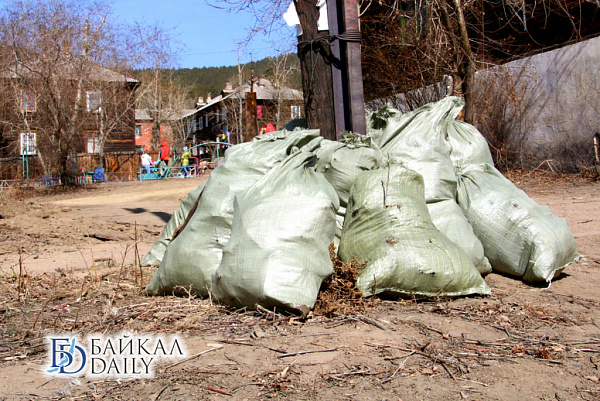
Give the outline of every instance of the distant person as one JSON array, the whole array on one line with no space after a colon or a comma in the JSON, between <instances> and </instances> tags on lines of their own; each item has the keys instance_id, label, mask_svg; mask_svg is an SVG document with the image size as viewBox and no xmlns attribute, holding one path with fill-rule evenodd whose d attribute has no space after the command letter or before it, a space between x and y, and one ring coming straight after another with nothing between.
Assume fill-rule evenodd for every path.
<instances>
[{"instance_id":1,"label":"distant person","mask_svg":"<svg viewBox=\"0 0 600 401\"><path fill-rule=\"evenodd\" d=\"M262 134L266 133L266 126L262 126L260 129L259 133L258 134L258 135L262 135Z\"/></svg>"},{"instance_id":2,"label":"distant person","mask_svg":"<svg viewBox=\"0 0 600 401\"><path fill-rule=\"evenodd\" d=\"M166 141L162 141L161 144L159 159L163 162L168 166L169 162L169 156L170 152L168 144Z\"/></svg>"},{"instance_id":3,"label":"distant person","mask_svg":"<svg viewBox=\"0 0 600 401\"><path fill-rule=\"evenodd\" d=\"M274 132L275 130L275 129L272 123L268 123L266 127L266 133Z\"/></svg>"},{"instance_id":4,"label":"distant person","mask_svg":"<svg viewBox=\"0 0 600 401\"><path fill-rule=\"evenodd\" d=\"M151 174L151 166L154 164L151 156L144 151L143 150L143 154L141 156L141 161L142 167L146 170L146 174Z\"/></svg>"},{"instance_id":5,"label":"distant person","mask_svg":"<svg viewBox=\"0 0 600 401\"><path fill-rule=\"evenodd\" d=\"M190 153L189 152L188 147L183 147L183 153L181 157L181 161L182 169L184 173L185 177L188 177L190 173L189 162Z\"/></svg>"},{"instance_id":6,"label":"distant person","mask_svg":"<svg viewBox=\"0 0 600 401\"><path fill-rule=\"evenodd\" d=\"M162 141L159 156L159 160L157 165L160 166L160 174L164 176L165 169L168 167L169 163L169 154L170 152L168 144L166 141Z\"/></svg>"}]
</instances>

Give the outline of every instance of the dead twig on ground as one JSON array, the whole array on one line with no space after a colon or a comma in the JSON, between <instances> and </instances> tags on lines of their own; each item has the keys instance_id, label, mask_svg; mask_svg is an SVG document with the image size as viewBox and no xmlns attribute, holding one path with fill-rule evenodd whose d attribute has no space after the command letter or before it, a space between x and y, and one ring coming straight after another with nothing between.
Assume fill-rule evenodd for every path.
<instances>
[{"instance_id":1,"label":"dead twig on ground","mask_svg":"<svg viewBox=\"0 0 600 401\"><path fill-rule=\"evenodd\" d=\"M244 384L234 387L231 391L231 393L233 393L239 389L248 386L252 386L256 385L261 386L265 384L262 382L251 382L253 383L248 383Z\"/></svg>"},{"instance_id":2,"label":"dead twig on ground","mask_svg":"<svg viewBox=\"0 0 600 401\"><path fill-rule=\"evenodd\" d=\"M332 347L334 348L330 348L321 350L308 350L295 352L283 354L278 356L278 358L283 358L292 356L308 354L313 353L328 352L332 352L337 350L337 347Z\"/></svg>"},{"instance_id":3,"label":"dead twig on ground","mask_svg":"<svg viewBox=\"0 0 600 401\"><path fill-rule=\"evenodd\" d=\"M393 331L395 330L388 327L379 321L375 319L359 314L357 314L358 319L363 322L369 324L373 325L385 331Z\"/></svg>"},{"instance_id":4,"label":"dead twig on ground","mask_svg":"<svg viewBox=\"0 0 600 401\"><path fill-rule=\"evenodd\" d=\"M405 364L408 360L410 358L407 358L415 353L414 351L404 356L405 357L407 357L398 367L394 372L389 378L385 379L380 383L383 384L393 380L396 376L399 371L402 370Z\"/></svg>"},{"instance_id":5,"label":"dead twig on ground","mask_svg":"<svg viewBox=\"0 0 600 401\"><path fill-rule=\"evenodd\" d=\"M363 375L368 373L371 372L371 369L369 368L365 370L356 371L341 373L334 373L328 374L331 376L340 377L358 375Z\"/></svg>"},{"instance_id":6,"label":"dead twig on ground","mask_svg":"<svg viewBox=\"0 0 600 401\"><path fill-rule=\"evenodd\" d=\"M215 392L220 394L229 396L233 396L234 395L230 392L216 388L208 386L205 386L205 387L207 390Z\"/></svg>"},{"instance_id":7,"label":"dead twig on ground","mask_svg":"<svg viewBox=\"0 0 600 401\"><path fill-rule=\"evenodd\" d=\"M169 386L170 385L165 385L159 392L155 398L154 401L158 401L161 396L164 392Z\"/></svg>"},{"instance_id":8,"label":"dead twig on ground","mask_svg":"<svg viewBox=\"0 0 600 401\"><path fill-rule=\"evenodd\" d=\"M224 343L238 345L251 346L255 346L255 344L246 342L233 340L225 339L217 340Z\"/></svg>"},{"instance_id":9,"label":"dead twig on ground","mask_svg":"<svg viewBox=\"0 0 600 401\"><path fill-rule=\"evenodd\" d=\"M218 346L213 348L212 348L193 355L184 359L170 364L163 367L162 366L163 371L165 371L171 368L194 359L200 356L213 351L223 348L223 346Z\"/></svg>"}]
</instances>

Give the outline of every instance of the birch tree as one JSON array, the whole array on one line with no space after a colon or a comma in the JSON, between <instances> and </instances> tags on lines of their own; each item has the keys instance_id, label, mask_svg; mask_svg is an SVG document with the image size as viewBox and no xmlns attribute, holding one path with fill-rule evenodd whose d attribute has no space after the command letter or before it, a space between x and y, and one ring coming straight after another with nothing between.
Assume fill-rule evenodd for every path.
<instances>
[{"instance_id":1,"label":"birch tree","mask_svg":"<svg viewBox=\"0 0 600 401\"><path fill-rule=\"evenodd\" d=\"M77 172L73 169L76 153L85 146L86 132L92 129L100 134L92 140L103 150L104 144L113 133L125 125L133 127L134 89L135 81L128 79L127 73L131 68L147 62L149 54L156 53L158 45L164 46L164 42L154 42L153 30L140 26L126 26L116 23L107 4L102 2L66 0L8 0L0 11L0 67L2 72L3 114L1 118L3 139L17 136L23 129L35 132L37 153L47 173L57 171L64 184L72 183ZM33 108L23 107L23 98L29 96Z\"/></svg>"}]
</instances>

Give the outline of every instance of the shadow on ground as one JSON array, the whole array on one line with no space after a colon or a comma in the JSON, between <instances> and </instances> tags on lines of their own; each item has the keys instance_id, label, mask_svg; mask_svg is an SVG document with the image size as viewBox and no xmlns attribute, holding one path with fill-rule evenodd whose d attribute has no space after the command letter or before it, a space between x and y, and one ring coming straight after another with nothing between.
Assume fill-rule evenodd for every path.
<instances>
[{"instance_id":1,"label":"shadow on ground","mask_svg":"<svg viewBox=\"0 0 600 401\"><path fill-rule=\"evenodd\" d=\"M158 217L163 221L166 223L170 220L171 214L163 212L151 212L144 208L124 208L124 210L126 210L133 214L150 213Z\"/></svg>"}]
</instances>

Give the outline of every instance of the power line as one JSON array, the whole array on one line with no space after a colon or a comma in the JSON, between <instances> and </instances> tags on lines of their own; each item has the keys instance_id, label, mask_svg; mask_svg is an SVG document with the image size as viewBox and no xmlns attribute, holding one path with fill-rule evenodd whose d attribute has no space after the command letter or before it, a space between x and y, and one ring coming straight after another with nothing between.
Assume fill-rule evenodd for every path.
<instances>
[{"instance_id":1,"label":"power line","mask_svg":"<svg viewBox=\"0 0 600 401\"><path fill-rule=\"evenodd\" d=\"M233 49L235 50L231 50L216 52L211 52L191 53L187 53L187 55L195 56L200 55L211 55L222 54L233 53L237 52L237 49ZM272 47L265 47L261 48L254 48L251 50L255 51L258 51L268 49L272 49Z\"/></svg>"}]
</instances>

